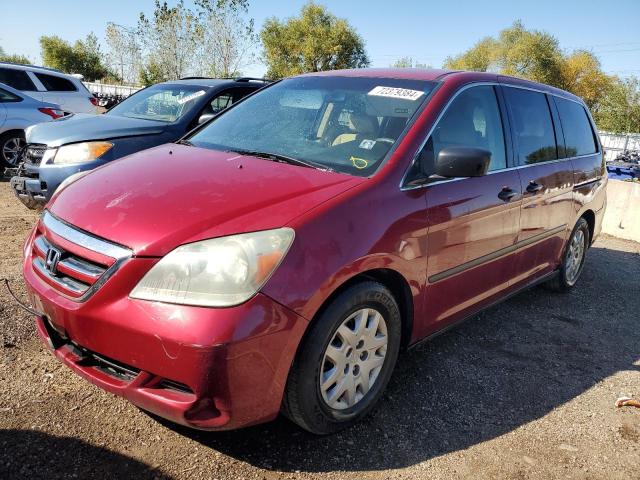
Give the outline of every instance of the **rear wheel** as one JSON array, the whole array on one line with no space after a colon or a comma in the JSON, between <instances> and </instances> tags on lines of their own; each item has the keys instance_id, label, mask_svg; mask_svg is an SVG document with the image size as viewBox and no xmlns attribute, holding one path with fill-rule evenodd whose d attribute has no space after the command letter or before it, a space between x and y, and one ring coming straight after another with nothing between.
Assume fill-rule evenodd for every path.
<instances>
[{"instance_id":1,"label":"rear wheel","mask_svg":"<svg viewBox=\"0 0 640 480\"><path fill-rule=\"evenodd\" d=\"M0 136L0 163L5 167L10 167L8 168L16 167L19 160L20 152L26 143L24 133L20 131L11 131Z\"/></svg>"},{"instance_id":2,"label":"rear wheel","mask_svg":"<svg viewBox=\"0 0 640 480\"><path fill-rule=\"evenodd\" d=\"M565 292L574 287L578 280L582 271L586 257L586 253L590 242L590 232L588 223L584 218L580 218L574 228L567 243L560 268L557 276L547 284L553 290L561 292Z\"/></svg>"},{"instance_id":3,"label":"rear wheel","mask_svg":"<svg viewBox=\"0 0 640 480\"><path fill-rule=\"evenodd\" d=\"M287 384L284 402L284 413L292 420L306 430L318 434L329 434L350 426L366 415L380 398L391 376L400 349L401 321L399 309L391 293L380 283L368 281L353 286L343 292L328 306L310 329L299 349L299 353L292 367Z\"/></svg>"}]
</instances>

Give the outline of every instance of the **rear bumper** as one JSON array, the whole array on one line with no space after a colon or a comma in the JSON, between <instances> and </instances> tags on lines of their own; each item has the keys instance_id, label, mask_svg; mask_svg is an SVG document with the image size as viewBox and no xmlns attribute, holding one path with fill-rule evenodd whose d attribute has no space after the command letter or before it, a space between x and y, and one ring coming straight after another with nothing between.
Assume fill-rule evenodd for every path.
<instances>
[{"instance_id":1,"label":"rear bumper","mask_svg":"<svg viewBox=\"0 0 640 480\"><path fill-rule=\"evenodd\" d=\"M260 293L246 303L237 307L220 309L172 305L129 299L128 294L134 282L156 261L152 259L131 259L113 277L86 302L76 302L61 295L34 273L29 262L25 262L23 271L32 304L43 315L36 318L38 333L57 358L79 375L101 388L125 398L141 408L179 424L206 430L233 429L271 420L278 414L289 369L307 323L303 318Z\"/></svg>"}]
</instances>

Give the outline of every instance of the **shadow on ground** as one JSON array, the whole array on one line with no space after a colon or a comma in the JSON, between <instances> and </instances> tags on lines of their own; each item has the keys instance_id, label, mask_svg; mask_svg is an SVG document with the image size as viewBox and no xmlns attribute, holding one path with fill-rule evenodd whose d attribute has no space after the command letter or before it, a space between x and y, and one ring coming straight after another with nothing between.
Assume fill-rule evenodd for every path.
<instances>
[{"instance_id":1,"label":"shadow on ground","mask_svg":"<svg viewBox=\"0 0 640 480\"><path fill-rule=\"evenodd\" d=\"M100 478L126 479L131 478L143 479L152 478L160 480L171 478L144 464L125 456L85 442L72 437L55 436L33 430L8 430L0 430L0 451L9 453L0 464L0 479L46 479L75 478L79 479ZM70 456L61 452L73 452ZM66 459L62 463L61 458Z\"/></svg>"},{"instance_id":2,"label":"shadow on ground","mask_svg":"<svg viewBox=\"0 0 640 480\"><path fill-rule=\"evenodd\" d=\"M406 467L446 453L460 450L504 434L545 415L557 407L575 398L601 380L622 370L640 370L634 363L640 359L640 331L637 322L640 305L640 255L601 248L591 248L580 285L569 294L554 294L539 286L485 312L463 325L402 355L394 376L376 411L356 427L330 437L317 437L304 432L283 418L267 424L239 431L211 433L195 431L171 425L174 430L210 448L260 468L307 472L376 470Z\"/></svg>"}]
</instances>

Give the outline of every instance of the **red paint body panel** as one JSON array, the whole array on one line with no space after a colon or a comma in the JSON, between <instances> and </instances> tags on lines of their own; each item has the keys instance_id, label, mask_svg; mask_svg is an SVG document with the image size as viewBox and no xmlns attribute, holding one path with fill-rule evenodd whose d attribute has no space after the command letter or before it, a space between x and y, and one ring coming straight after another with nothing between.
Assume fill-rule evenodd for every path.
<instances>
[{"instance_id":1,"label":"red paint body panel","mask_svg":"<svg viewBox=\"0 0 640 480\"><path fill-rule=\"evenodd\" d=\"M99 168L86 177L70 185L64 195L60 195L50 205L51 212L73 225L82 225L83 229L95 235L130 247L137 256L162 256L180 244L242 232L277 228L313 207L351 187L366 180L348 175L318 171L226 152L221 152L173 144L168 144L140 152L117 162L118 168Z\"/></svg>"},{"instance_id":2,"label":"red paint body panel","mask_svg":"<svg viewBox=\"0 0 640 480\"><path fill-rule=\"evenodd\" d=\"M71 346L57 347L55 355L88 380L145 408L179 423L205 429L235 428L268 420L278 414L289 369L310 321L334 293L355 276L392 271L409 292L406 344L411 344L491 304L557 268L569 232L581 214L594 215L596 235L604 212L606 175L601 154L497 172L481 177L449 181L410 190L400 189L403 177L443 109L461 87L474 82L510 83L576 99L570 94L545 86L485 73L365 69L313 74L421 79L441 82L380 170L372 178L361 178L180 145L167 145L144 151L105 166L67 187L47 206L54 215L84 231L130 248L134 254L85 303L68 299L34 272L30 263L31 239L25 247L24 276L35 305L57 330L85 349L139 370L133 382L118 381L98 369L81 365ZM234 308L187 307L129 299L131 290L159 258L178 246L197 240L285 226L295 229L296 237L285 259L256 297ZM52 342L56 334L39 318L38 329L44 339ZM518 192L508 203L500 200L497 195L505 185ZM546 187L534 196L525 192L529 181L541 182ZM187 386L187 392L161 388L164 379ZM63 247L78 248L51 234L49 239ZM554 233L537 242L537 235L556 229Z\"/></svg>"}]
</instances>

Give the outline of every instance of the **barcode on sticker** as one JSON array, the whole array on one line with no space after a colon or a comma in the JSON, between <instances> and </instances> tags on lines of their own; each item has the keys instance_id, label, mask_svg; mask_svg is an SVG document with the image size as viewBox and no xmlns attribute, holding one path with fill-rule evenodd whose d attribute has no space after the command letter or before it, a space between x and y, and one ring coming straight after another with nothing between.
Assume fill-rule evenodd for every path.
<instances>
[{"instance_id":1,"label":"barcode on sticker","mask_svg":"<svg viewBox=\"0 0 640 480\"><path fill-rule=\"evenodd\" d=\"M396 98L415 101L425 93L422 91L394 87L380 86L376 86L367 94L373 96L380 96L385 97Z\"/></svg>"}]
</instances>

